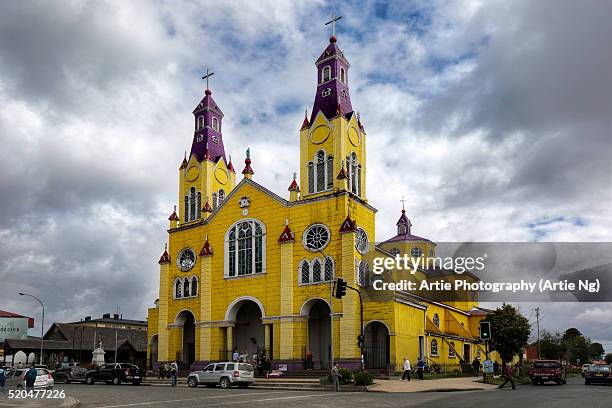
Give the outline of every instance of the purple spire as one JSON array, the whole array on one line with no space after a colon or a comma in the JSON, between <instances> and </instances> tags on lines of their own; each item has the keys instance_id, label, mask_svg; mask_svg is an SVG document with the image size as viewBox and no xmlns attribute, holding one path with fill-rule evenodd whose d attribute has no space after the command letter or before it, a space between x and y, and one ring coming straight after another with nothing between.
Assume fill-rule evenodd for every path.
<instances>
[{"instance_id":1,"label":"purple spire","mask_svg":"<svg viewBox=\"0 0 612 408\"><path fill-rule=\"evenodd\" d=\"M191 149L191 155L195 154L198 161L208 159L216 162L221 156L227 163L222 136L222 120L224 115L212 97L212 93L208 87L205 91L205 96L193 111L195 122L195 127L194 136Z\"/></svg>"},{"instance_id":2,"label":"purple spire","mask_svg":"<svg viewBox=\"0 0 612 408\"><path fill-rule=\"evenodd\" d=\"M331 118L335 116L340 112L347 115L353 111L349 93L348 82L348 70L350 65L342 52L336 44L336 36L331 36L329 44L315 63L318 74L318 85L310 121L312 123L319 111L323 112L327 118Z\"/></svg>"}]
</instances>

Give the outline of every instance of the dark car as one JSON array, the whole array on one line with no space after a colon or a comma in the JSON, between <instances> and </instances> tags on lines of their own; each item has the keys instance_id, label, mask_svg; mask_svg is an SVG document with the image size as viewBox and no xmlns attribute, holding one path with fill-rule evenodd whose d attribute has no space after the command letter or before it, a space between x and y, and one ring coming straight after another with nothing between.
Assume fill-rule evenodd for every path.
<instances>
[{"instance_id":1,"label":"dark car","mask_svg":"<svg viewBox=\"0 0 612 408\"><path fill-rule=\"evenodd\" d=\"M78 366L74 366L70 367L61 368L56 370L51 374L56 382L60 382L68 384L74 382L85 382L88 371L86 368Z\"/></svg>"},{"instance_id":2,"label":"dark car","mask_svg":"<svg viewBox=\"0 0 612 408\"><path fill-rule=\"evenodd\" d=\"M612 383L612 371L609 365L596 365L592 364L588 369L585 374L585 384L589 385L592 383Z\"/></svg>"},{"instance_id":3,"label":"dark car","mask_svg":"<svg viewBox=\"0 0 612 408\"><path fill-rule=\"evenodd\" d=\"M86 375L85 382L90 385L96 382L103 382L110 384L118 385L125 382L130 382L134 385L140 385L146 373L135 365L128 363L107 363L93 370L88 371Z\"/></svg>"}]
</instances>

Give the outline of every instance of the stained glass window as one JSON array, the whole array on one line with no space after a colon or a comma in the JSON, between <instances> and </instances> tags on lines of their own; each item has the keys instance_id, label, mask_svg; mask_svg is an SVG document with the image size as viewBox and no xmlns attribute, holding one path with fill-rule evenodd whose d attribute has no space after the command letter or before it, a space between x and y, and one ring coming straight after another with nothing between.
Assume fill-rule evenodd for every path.
<instances>
[{"instance_id":1,"label":"stained glass window","mask_svg":"<svg viewBox=\"0 0 612 408\"><path fill-rule=\"evenodd\" d=\"M181 282L180 280L176 280L175 285L175 298L181 298L182 294Z\"/></svg>"},{"instance_id":2,"label":"stained glass window","mask_svg":"<svg viewBox=\"0 0 612 408\"><path fill-rule=\"evenodd\" d=\"M230 229L228 236L228 268L227 270L228 276L240 276L255 273L260 273L264 271L264 261L265 235L263 225L257 221L251 220L239 222Z\"/></svg>"},{"instance_id":3,"label":"stained glass window","mask_svg":"<svg viewBox=\"0 0 612 408\"><path fill-rule=\"evenodd\" d=\"M310 265L308 261L304 260L301 265L301 282L304 283L309 283L310 281Z\"/></svg>"},{"instance_id":4,"label":"stained glass window","mask_svg":"<svg viewBox=\"0 0 612 408\"><path fill-rule=\"evenodd\" d=\"M303 239L303 244L307 250L315 252L319 251L325 248L328 244L330 240L330 234L329 230L325 225L321 224L316 224L311 226L305 231Z\"/></svg>"},{"instance_id":5,"label":"stained glass window","mask_svg":"<svg viewBox=\"0 0 612 408\"><path fill-rule=\"evenodd\" d=\"M320 282L321 280L321 272L322 270L321 263L318 258L313 261L312 270L313 268L312 277L312 281L313 283Z\"/></svg>"},{"instance_id":6,"label":"stained glass window","mask_svg":"<svg viewBox=\"0 0 612 408\"><path fill-rule=\"evenodd\" d=\"M191 287L191 296L197 296L198 286L197 278L194 276L193 278L192 276Z\"/></svg>"}]
</instances>

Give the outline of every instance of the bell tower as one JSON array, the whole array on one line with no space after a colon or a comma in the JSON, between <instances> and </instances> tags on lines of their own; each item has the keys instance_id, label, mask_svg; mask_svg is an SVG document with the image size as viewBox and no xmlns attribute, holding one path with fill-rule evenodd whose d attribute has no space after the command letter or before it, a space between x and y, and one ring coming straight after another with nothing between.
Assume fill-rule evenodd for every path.
<instances>
[{"instance_id":1,"label":"bell tower","mask_svg":"<svg viewBox=\"0 0 612 408\"><path fill-rule=\"evenodd\" d=\"M213 98L209 85L210 78L214 73L207 71L202 78L206 80L205 96L198 104L193 111L194 119L194 131L190 154L185 156L179 170L179 203L180 213L179 222L183 224L204 219L223 202L225 198L235 186L236 175L231 160L227 161L223 142L222 127L223 113Z\"/></svg>"},{"instance_id":2,"label":"bell tower","mask_svg":"<svg viewBox=\"0 0 612 408\"><path fill-rule=\"evenodd\" d=\"M365 132L358 115L353 110L349 90L349 72L350 64L338 46L335 34L335 24L341 17L334 17L328 24L332 24L332 34L326 47L315 63L317 71L317 85L315 97L310 117L306 114L300 132L300 179L301 193L303 198L328 194L341 190L346 190L365 201L365 164L366 160L365 139Z\"/></svg>"}]
</instances>

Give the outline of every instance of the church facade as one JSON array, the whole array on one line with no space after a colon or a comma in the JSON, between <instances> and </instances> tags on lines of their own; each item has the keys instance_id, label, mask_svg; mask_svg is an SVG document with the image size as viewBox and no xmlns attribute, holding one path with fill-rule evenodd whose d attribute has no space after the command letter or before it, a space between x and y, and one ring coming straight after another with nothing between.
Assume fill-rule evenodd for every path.
<instances>
[{"instance_id":1,"label":"church facade","mask_svg":"<svg viewBox=\"0 0 612 408\"><path fill-rule=\"evenodd\" d=\"M357 343L357 336L361 334L360 301L356 292L350 291L341 299L331 298L333 280L341 276L351 287L361 289L363 301L364 361L366 369L400 369L404 356L414 362L421 356L430 364L453 365L484 355L484 345L478 341L478 323L488 312L478 306L474 295L461 302L436 302L424 295L398 291L372 292L371 257L401 254L434 254L435 243L412 234L410 221L403 211L397 225L397 236L375 245L375 209L368 201L366 194L366 132L359 116L352 107L349 91L349 63L333 37L315 64L317 69L316 95L310 117L306 115L299 132L300 148L299 178L295 174L285 199L254 181L256 167L247 151L244 167L239 176L224 149L223 114L207 86L204 97L194 109L194 133L191 149L179 168L178 206L169 218L168 244L159 261L160 279L159 298L148 312L149 363L153 367L162 362L178 361L182 368L198 368L209 362L231 359L233 352L249 356L266 354L273 366L289 370L304 370L306 352L312 353L315 368L326 368L332 357L344 367L359 368L362 352ZM436 271L418 270L418 279L435 279Z\"/></svg>"}]
</instances>

